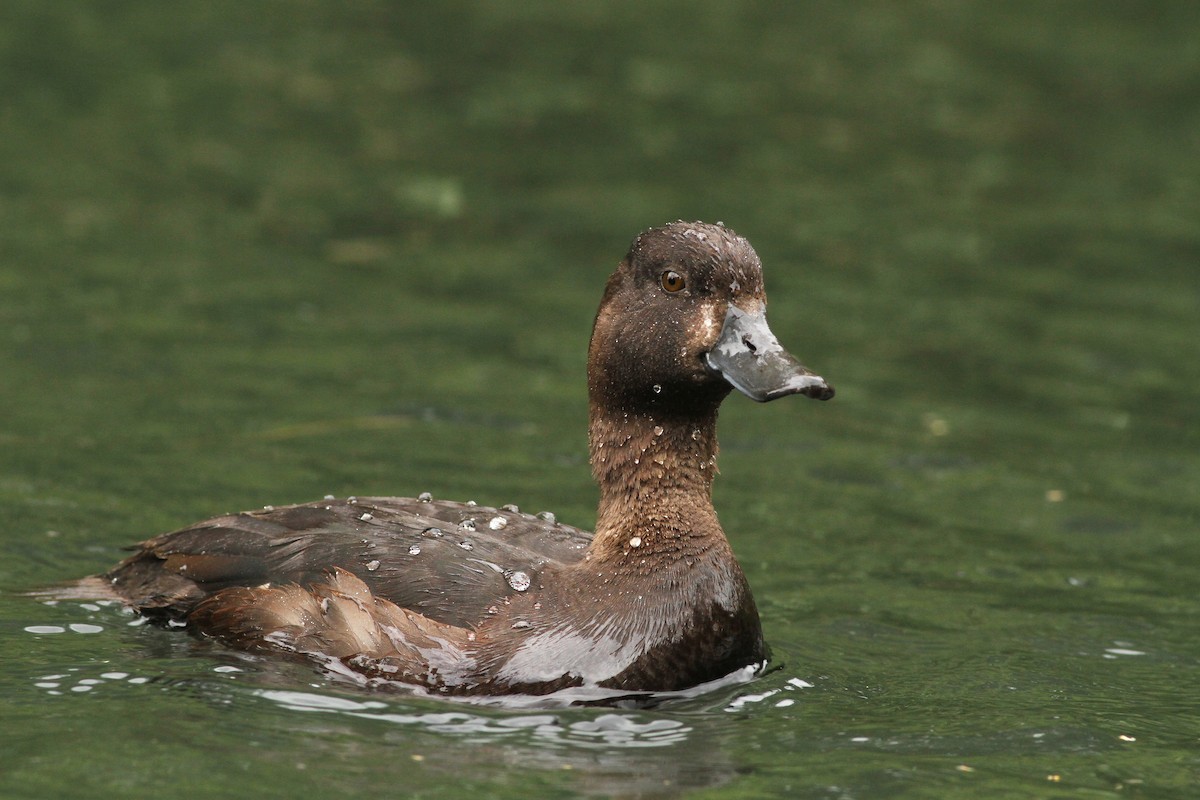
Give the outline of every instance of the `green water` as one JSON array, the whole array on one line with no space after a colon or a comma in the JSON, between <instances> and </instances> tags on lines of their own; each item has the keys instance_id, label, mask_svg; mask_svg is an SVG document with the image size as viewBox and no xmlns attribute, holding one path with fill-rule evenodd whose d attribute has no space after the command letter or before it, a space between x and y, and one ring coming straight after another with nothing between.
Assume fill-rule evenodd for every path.
<instances>
[{"instance_id":1,"label":"green water","mask_svg":"<svg viewBox=\"0 0 1200 800\"><path fill-rule=\"evenodd\" d=\"M0 796L9 797L420 797L1191 798L1200 794L1200 8L1193 2L635 3L509 2L423 4L16 2L0 6ZM252 661L183 635L139 626L115 608L43 605L19 592L107 568L128 543L220 512L351 494L417 494L553 509L564 521L590 527L595 498L586 463L583 352L604 279L638 230L680 217L724 220L753 241L765 262L774 332L839 389L832 403L730 401L722 413L718 510L753 585L776 664L764 678L646 711L497 709L362 692L298 666Z\"/></svg>"}]
</instances>

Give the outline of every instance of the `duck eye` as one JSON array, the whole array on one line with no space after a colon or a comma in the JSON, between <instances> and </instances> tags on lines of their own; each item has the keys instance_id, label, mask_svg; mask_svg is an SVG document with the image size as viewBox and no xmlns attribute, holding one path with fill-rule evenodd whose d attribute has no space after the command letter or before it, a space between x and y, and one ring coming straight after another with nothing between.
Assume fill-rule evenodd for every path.
<instances>
[{"instance_id":1,"label":"duck eye","mask_svg":"<svg viewBox=\"0 0 1200 800\"><path fill-rule=\"evenodd\" d=\"M684 288L686 284L684 277L674 270L665 270L661 276L661 284L664 290L670 293L674 293L678 292Z\"/></svg>"}]
</instances>

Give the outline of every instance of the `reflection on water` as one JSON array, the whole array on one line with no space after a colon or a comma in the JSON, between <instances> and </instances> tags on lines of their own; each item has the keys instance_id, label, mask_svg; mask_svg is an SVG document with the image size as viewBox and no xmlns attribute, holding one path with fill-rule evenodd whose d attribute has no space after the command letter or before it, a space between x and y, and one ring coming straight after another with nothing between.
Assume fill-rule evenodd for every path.
<instances>
[{"instance_id":1,"label":"reflection on water","mask_svg":"<svg viewBox=\"0 0 1200 800\"><path fill-rule=\"evenodd\" d=\"M66 633L87 634L104 633L106 624L111 625L110 620L101 625L96 619L103 610L107 610L107 616L111 617L116 612L132 618L123 621L124 626L139 627L146 624L148 620L139 616L135 616L133 611L122 606L116 600L99 600L91 602L74 604L73 607L88 613L89 622L65 622L61 624L28 624L23 627L24 632L39 635L50 635ZM58 599L41 600L42 605L52 608L61 605Z\"/></svg>"},{"instance_id":2,"label":"reflection on water","mask_svg":"<svg viewBox=\"0 0 1200 800\"><path fill-rule=\"evenodd\" d=\"M26 687L56 702L45 713L62 714L71 701L127 704L164 713L187 699L200 699L206 708L234 710L233 728L213 735L261 736L264 728L306 733L309 748L341 758L404 760L445 782L456 780L463 770L485 774L502 766L562 772L576 793L598 796L666 792L728 784L739 776L737 752L771 745L771 736L799 737L792 743L828 766L843 763L853 771L856 758L947 758L949 774L975 775L990 758L1033 760L1045 776L1059 775L1071 754L1119 753L1162 735L1162 726L1134 716L1084 721L1067 707L1039 709L1037 686L1007 685L1010 707L1026 707L1026 720L997 721L993 731L946 723L971 713L969 703L986 701L987 692L968 701L959 695L965 677L939 655L912 651L916 673L874 676L864 685L855 674L798 676L785 666L761 675L745 672L695 690L657 698L653 709L572 708L569 698L514 698L449 703L416 693L368 691L304 665L233 652L181 632L148 627L119 607L104 604L44 601L24 604L27 618L18 628L38 655L33 662L52 665L60 652L64 666L27 672ZM1133 639L1103 640L1081 637L1072 643L1032 642L1031 647L1048 647L1055 663L1145 663L1151 652ZM886 641L900 631L859 626L841 631L840 641ZM935 671L939 663L946 672L940 694L925 698L922 673ZM65 656L87 642L87 664L71 663ZM823 660L848 667L855 662L831 650ZM949 703L938 715L919 708L926 703ZM1063 688L1083 689L1064 675ZM1138 778L1122 772L1122 785ZM139 643L133 650L119 638ZM1050 665L1035 674L1053 674Z\"/></svg>"},{"instance_id":3,"label":"reflection on water","mask_svg":"<svg viewBox=\"0 0 1200 800\"><path fill-rule=\"evenodd\" d=\"M771 700L782 692L787 692L799 689L812 688L813 684L799 678L789 678L784 686L770 689L756 694L745 694L737 697L726 706L725 711L731 712L736 711L749 704L766 702L770 700L772 705L777 708L785 708L794 704L796 699L789 697L783 697Z\"/></svg>"},{"instance_id":4,"label":"reflection on water","mask_svg":"<svg viewBox=\"0 0 1200 800\"><path fill-rule=\"evenodd\" d=\"M150 677L132 675L126 672L114 671L104 672L95 677L79 677L79 668L71 667L66 672L43 675L36 678L33 685L37 688L45 690L48 695L60 695L66 692L82 693L88 692L109 682L121 682L133 685L147 684L155 679Z\"/></svg>"},{"instance_id":5,"label":"reflection on water","mask_svg":"<svg viewBox=\"0 0 1200 800\"><path fill-rule=\"evenodd\" d=\"M279 690L259 690L258 695L295 711L335 713L399 725L412 725L443 733L470 736L521 737L533 742L590 747L659 747L682 743L692 728L677 720L663 719L643 720L634 715L607 713L583 720L566 720L547 713L498 717L482 716L459 711L420 713L398 713L391 711L388 703L374 700L358 701L342 697L306 692Z\"/></svg>"}]
</instances>

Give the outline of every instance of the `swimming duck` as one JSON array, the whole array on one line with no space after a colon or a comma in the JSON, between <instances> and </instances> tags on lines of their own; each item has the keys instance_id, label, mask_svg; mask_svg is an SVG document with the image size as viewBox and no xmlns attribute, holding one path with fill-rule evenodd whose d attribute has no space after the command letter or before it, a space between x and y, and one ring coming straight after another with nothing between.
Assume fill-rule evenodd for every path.
<instances>
[{"instance_id":1,"label":"swimming duck","mask_svg":"<svg viewBox=\"0 0 1200 800\"><path fill-rule=\"evenodd\" d=\"M576 686L635 693L677 690L714 680L767 659L756 603L710 502L716 468L718 407L733 388L762 403L794 393L826 401L835 391L785 350L768 327L760 260L748 241L722 225L678 222L642 232L606 284L587 353L590 461L601 494L594 535L508 506L498 508L418 498L364 497L321 501L218 517L143 542L129 558L93 580L151 620L182 626L236 648L305 658L374 683L400 682L451 695L545 694Z\"/></svg>"}]
</instances>

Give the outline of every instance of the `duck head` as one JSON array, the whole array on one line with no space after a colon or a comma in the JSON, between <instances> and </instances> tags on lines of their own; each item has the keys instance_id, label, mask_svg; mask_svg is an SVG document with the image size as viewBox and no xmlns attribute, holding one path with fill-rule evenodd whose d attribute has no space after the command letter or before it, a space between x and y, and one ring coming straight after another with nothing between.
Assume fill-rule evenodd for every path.
<instances>
[{"instance_id":1,"label":"duck head","mask_svg":"<svg viewBox=\"0 0 1200 800\"><path fill-rule=\"evenodd\" d=\"M722 225L678 222L641 233L609 280L597 315L589 348L589 394L593 405L627 413L646 411L691 413L715 408L733 388L761 403L796 393L824 401L835 395L832 387L783 348L767 324L765 294L759 258L748 241Z\"/></svg>"}]
</instances>

